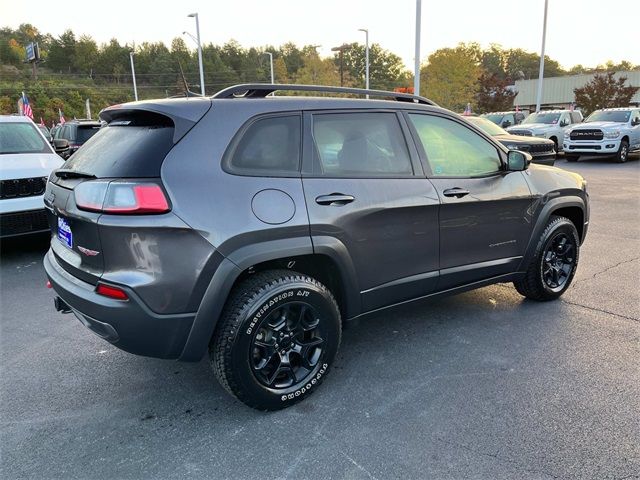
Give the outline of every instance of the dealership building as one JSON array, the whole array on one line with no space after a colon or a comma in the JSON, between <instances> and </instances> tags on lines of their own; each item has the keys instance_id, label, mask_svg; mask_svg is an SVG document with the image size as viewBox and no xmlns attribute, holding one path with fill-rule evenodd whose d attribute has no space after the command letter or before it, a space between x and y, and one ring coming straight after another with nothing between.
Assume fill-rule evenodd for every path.
<instances>
[{"instance_id":1,"label":"dealership building","mask_svg":"<svg viewBox=\"0 0 640 480\"><path fill-rule=\"evenodd\" d=\"M593 79L595 74L582 74L578 75L546 78L543 79L543 91L541 105L542 108L557 108L561 109L568 108L575 102L574 88L582 87ZM536 78L529 80L519 80L515 82L515 89L518 93L514 99L514 107L517 106L521 109L526 110L535 111L537 94L538 82ZM626 85L640 87L640 70L635 70L631 71L623 71L615 73L614 78L618 78L622 76L627 77ZM640 89L632 98L630 106L640 106Z\"/></svg>"}]
</instances>

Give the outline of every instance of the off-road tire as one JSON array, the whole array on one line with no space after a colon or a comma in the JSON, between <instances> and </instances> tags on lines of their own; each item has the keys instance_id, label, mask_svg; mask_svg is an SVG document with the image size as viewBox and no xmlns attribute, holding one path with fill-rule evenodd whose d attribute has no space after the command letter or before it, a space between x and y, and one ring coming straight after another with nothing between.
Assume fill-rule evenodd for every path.
<instances>
[{"instance_id":1,"label":"off-road tire","mask_svg":"<svg viewBox=\"0 0 640 480\"><path fill-rule=\"evenodd\" d=\"M288 270L271 270L251 275L234 288L227 301L209 346L210 363L219 382L229 393L250 407L262 410L276 410L288 407L302 400L315 392L328 373L337 353L341 338L341 321L339 308L331 292L322 284L309 276ZM285 388L268 387L255 364L255 356L263 352L265 358L269 355L256 346L257 338L263 339L264 328L272 329L269 323L285 317L294 307L303 309L313 318L318 317L318 327L325 337L321 347L314 351L319 358L312 368L308 362L304 364L309 370L298 370L305 377L296 382L297 377L291 369L288 375L293 384ZM276 342L275 354L271 353L272 361L277 362L283 360ZM279 341L270 329L269 341ZM288 359L299 359L294 351ZM272 370L278 370L284 363L278 363ZM291 346L296 340L292 333ZM288 322L284 319L285 329Z\"/></svg>"},{"instance_id":2,"label":"off-road tire","mask_svg":"<svg viewBox=\"0 0 640 480\"><path fill-rule=\"evenodd\" d=\"M535 252L527 268L526 273L523 278L514 282L514 286L519 293L529 299L539 301L548 301L557 299L569 288L577 268L579 257L579 237L575 226L570 220L565 217L559 216L552 216L542 233L536 247ZM575 250L575 257L572 268L562 286L557 288L552 288L545 282L544 277L545 254L552 241L560 234L563 234L573 241L573 247Z\"/></svg>"}]
</instances>

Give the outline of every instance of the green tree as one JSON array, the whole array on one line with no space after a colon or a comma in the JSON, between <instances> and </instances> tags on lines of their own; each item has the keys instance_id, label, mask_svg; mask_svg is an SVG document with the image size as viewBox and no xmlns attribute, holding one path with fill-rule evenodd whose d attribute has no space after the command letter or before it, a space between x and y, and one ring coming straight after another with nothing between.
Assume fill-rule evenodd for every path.
<instances>
[{"instance_id":1,"label":"green tree","mask_svg":"<svg viewBox=\"0 0 640 480\"><path fill-rule=\"evenodd\" d=\"M67 30L58 38L53 40L49 48L47 59L47 67L55 71L70 73L74 68L76 52L76 39L74 34L71 30Z\"/></svg>"},{"instance_id":2,"label":"green tree","mask_svg":"<svg viewBox=\"0 0 640 480\"><path fill-rule=\"evenodd\" d=\"M375 43L370 46L369 59L370 88L387 89L392 89L404 82L406 71L403 61L399 56L389 51L384 49L379 44ZM364 88L365 84L366 64L366 46L358 43L351 43L343 51L343 64L350 77L354 80L355 86ZM340 61L339 54L337 51L334 57L335 64L339 69Z\"/></svg>"},{"instance_id":3,"label":"green tree","mask_svg":"<svg viewBox=\"0 0 640 480\"><path fill-rule=\"evenodd\" d=\"M298 69L295 78L295 82L299 84L326 85L335 86L340 84L340 77L338 69L332 59L321 59L316 53L308 56L304 59L304 63L302 67Z\"/></svg>"},{"instance_id":4,"label":"green tree","mask_svg":"<svg viewBox=\"0 0 640 480\"><path fill-rule=\"evenodd\" d=\"M508 88L510 82L496 74L492 74L485 72L480 76L479 83L479 88L476 97L476 108L481 113L496 111L510 110L513 105L513 99L516 95L515 91Z\"/></svg>"},{"instance_id":5,"label":"green tree","mask_svg":"<svg viewBox=\"0 0 640 480\"><path fill-rule=\"evenodd\" d=\"M82 35L75 46L74 71L89 75L92 69L98 53L98 48L96 43L90 36Z\"/></svg>"},{"instance_id":6,"label":"green tree","mask_svg":"<svg viewBox=\"0 0 640 480\"><path fill-rule=\"evenodd\" d=\"M478 59L476 47L460 44L454 48L445 48L437 50L429 56L427 64L421 68L421 75L425 81L421 82L422 87L421 93L445 108L455 111L462 111L468 103L475 104L479 81L482 71Z\"/></svg>"},{"instance_id":7,"label":"green tree","mask_svg":"<svg viewBox=\"0 0 640 480\"><path fill-rule=\"evenodd\" d=\"M598 109L629 106L632 98L640 88L640 87L626 86L627 77L623 76L614 79L615 71L602 74L595 74L593 79L581 88L574 88L575 102L579 106L588 114Z\"/></svg>"},{"instance_id":8,"label":"green tree","mask_svg":"<svg viewBox=\"0 0 640 480\"><path fill-rule=\"evenodd\" d=\"M511 49L504 52L503 60L507 77L514 79L538 79L540 55L535 53L527 52L521 49ZM550 77L561 76L566 74L558 62L545 55L544 77Z\"/></svg>"}]
</instances>

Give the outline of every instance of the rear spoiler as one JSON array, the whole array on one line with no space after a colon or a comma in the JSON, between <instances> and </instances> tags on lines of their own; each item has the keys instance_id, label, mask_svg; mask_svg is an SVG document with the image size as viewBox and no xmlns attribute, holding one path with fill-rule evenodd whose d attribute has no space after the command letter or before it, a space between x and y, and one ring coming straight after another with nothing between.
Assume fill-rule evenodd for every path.
<instances>
[{"instance_id":1,"label":"rear spoiler","mask_svg":"<svg viewBox=\"0 0 640 480\"><path fill-rule=\"evenodd\" d=\"M206 97L194 97L184 98L180 99L164 99L144 101L113 105L102 110L99 115L100 119L108 123L120 118L125 118L136 114L136 112L148 112L161 115L171 120L174 126L173 142L176 143L208 112L212 105L211 99Z\"/></svg>"}]
</instances>

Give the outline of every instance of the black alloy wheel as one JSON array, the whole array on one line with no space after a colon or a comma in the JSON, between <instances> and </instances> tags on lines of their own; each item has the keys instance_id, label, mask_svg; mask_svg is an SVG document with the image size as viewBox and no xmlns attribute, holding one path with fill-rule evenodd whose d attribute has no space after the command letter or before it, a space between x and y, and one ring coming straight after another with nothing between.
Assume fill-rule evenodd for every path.
<instances>
[{"instance_id":1,"label":"black alloy wheel","mask_svg":"<svg viewBox=\"0 0 640 480\"><path fill-rule=\"evenodd\" d=\"M576 247L572 238L566 233L560 232L551 238L546 247L543 256L543 265L542 272L543 280L549 289L554 292L562 290L573 270L576 258Z\"/></svg>"},{"instance_id":2,"label":"black alloy wheel","mask_svg":"<svg viewBox=\"0 0 640 480\"><path fill-rule=\"evenodd\" d=\"M254 374L260 383L270 389L285 389L302 382L306 382L314 373L323 352L325 333L323 333L324 326L317 311L312 305L302 302L290 302L271 312L261 323L257 329L250 347L250 356Z\"/></svg>"}]
</instances>

